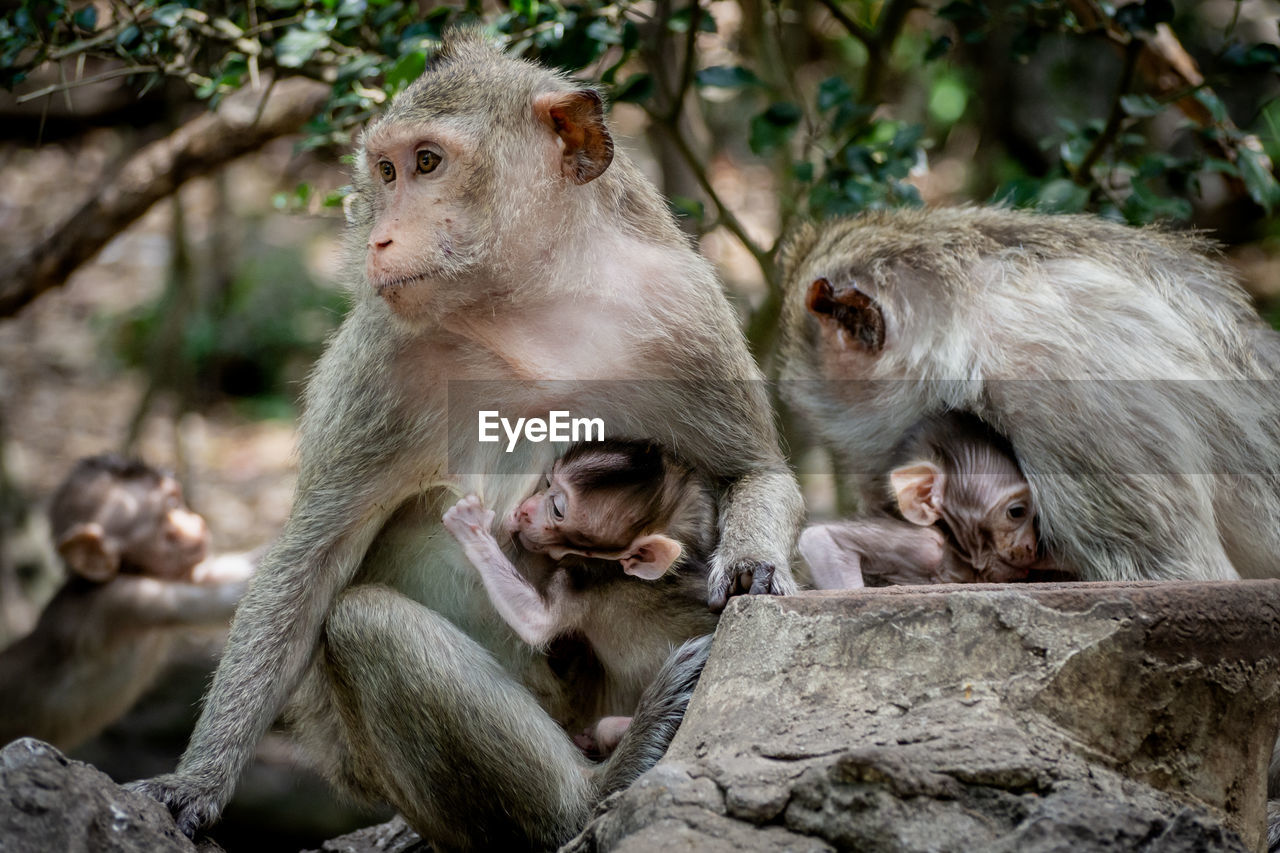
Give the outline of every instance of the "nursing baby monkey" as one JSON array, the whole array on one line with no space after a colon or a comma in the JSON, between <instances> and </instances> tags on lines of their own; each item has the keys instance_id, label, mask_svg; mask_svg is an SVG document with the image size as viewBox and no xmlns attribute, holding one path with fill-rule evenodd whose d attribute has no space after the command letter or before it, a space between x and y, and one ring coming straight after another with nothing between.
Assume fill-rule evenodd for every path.
<instances>
[{"instance_id":1,"label":"nursing baby monkey","mask_svg":"<svg viewBox=\"0 0 1280 853\"><path fill-rule=\"evenodd\" d=\"M217 819L260 738L283 711L321 771L348 795L392 804L436 850L557 848L578 833L600 798L628 784L666 749L705 658L707 643L681 646L650 685L616 751L599 766L589 763L560 726L572 697L560 687L547 657L525 644L500 618L441 519L459 491L480 493L500 519L528 496L528 473L548 467L555 453L547 444L522 444L511 452L476 439L476 410L542 417L556 409L605 419L614 434L652 436L707 475L715 488L719 544L710 560L704 599L715 611L739 593L786 593L796 589L789 562L803 509L797 484L782 456L766 389L711 265L692 248L656 189L614 144L599 93L560 74L502 53L475 32L451 33L426 68L365 131L354 157L347 267L354 304L309 379L299 437L299 478L291 515L245 597L195 731L176 772L135 785L167 805L187 835ZM517 565L546 556L515 554Z\"/></svg>"},{"instance_id":2,"label":"nursing baby monkey","mask_svg":"<svg viewBox=\"0 0 1280 853\"><path fill-rule=\"evenodd\" d=\"M1004 209L944 208L875 212L801 229L791 238L779 262L784 280L782 392L839 459L847 463L864 506L875 506L901 436L924 419L949 411L971 412L1007 440L1036 503L1041 540L1050 554L1085 580L1224 579L1276 576L1280 534L1280 335L1263 322L1227 268L1206 255L1211 246L1193 236L1132 228L1086 216L1054 216Z\"/></svg>"},{"instance_id":3,"label":"nursing baby monkey","mask_svg":"<svg viewBox=\"0 0 1280 853\"><path fill-rule=\"evenodd\" d=\"M242 558L205 561L209 535L204 519L187 507L175 478L143 463L108 455L80 459L54 496L49 513L54 544L72 576L43 611L34 630L0 654L0 745L20 736L35 736L67 751L93 736L126 712L162 671L176 642L186 628L226 626L246 588L252 565Z\"/></svg>"},{"instance_id":4,"label":"nursing baby monkey","mask_svg":"<svg viewBox=\"0 0 1280 853\"><path fill-rule=\"evenodd\" d=\"M575 634L585 640L603 668L607 695L602 700L615 709L632 709L642 690L652 682L674 647L714 630L717 619L705 603L706 579L717 538L714 496L707 482L694 470L650 441L611 440L572 445L550 470L543 488L520 503L503 521L502 529L523 552L546 555L553 563L546 571L529 578L512 563L491 531L495 515L475 495L461 499L442 519L480 575L496 610L527 644L542 648L558 637ZM575 741L591 754L606 755L615 748L631 719L629 713L603 716Z\"/></svg>"},{"instance_id":5,"label":"nursing baby monkey","mask_svg":"<svg viewBox=\"0 0 1280 853\"><path fill-rule=\"evenodd\" d=\"M815 586L820 589L856 588L867 584L998 583L1031 578L1037 580L1069 578L1039 546L1035 502L1008 445L977 419L955 413L926 420L905 439L896 454L897 461L885 479L885 515L811 526L801 536L798 548L810 566Z\"/></svg>"}]
</instances>

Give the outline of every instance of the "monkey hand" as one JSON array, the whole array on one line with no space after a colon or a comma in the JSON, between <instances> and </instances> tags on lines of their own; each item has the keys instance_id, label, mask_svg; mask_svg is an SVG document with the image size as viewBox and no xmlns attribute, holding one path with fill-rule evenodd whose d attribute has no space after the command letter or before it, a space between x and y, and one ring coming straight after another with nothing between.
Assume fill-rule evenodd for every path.
<instances>
[{"instance_id":1,"label":"monkey hand","mask_svg":"<svg viewBox=\"0 0 1280 853\"><path fill-rule=\"evenodd\" d=\"M445 527L460 543L465 544L480 538L488 537L495 517L494 511L485 507L480 498L473 494L460 499L456 504L444 513L442 520Z\"/></svg>"},{"instance_id":2,"label":"monkey hand","mask_svg":"<svg viewBox=\"0 0 1280 853\"><path fill-rule=\"evenodd\" d=\"M721 612L730 596L742 594L764 594L783 595L795 592L796 586L789 573L785 568L780 572L773 562L746 558L725 565L717 559L708 578L708 605L713 612Z\"/></svg>"},{"instance_id":3,"label":"monkey hand","mask_svg":"<svg viewBox=\"0 0 1280 853\"><path fill-rule=\"evenodd\" d=\"M198 830L211 824L217 820L228 797L217 784L211 784L198 777L182 773L171 773L148 779L135 781L124 785L127 789L147 795L165 805L173 816L178 827L188 838L193 837Z\"/></svg>"}]
</instances>

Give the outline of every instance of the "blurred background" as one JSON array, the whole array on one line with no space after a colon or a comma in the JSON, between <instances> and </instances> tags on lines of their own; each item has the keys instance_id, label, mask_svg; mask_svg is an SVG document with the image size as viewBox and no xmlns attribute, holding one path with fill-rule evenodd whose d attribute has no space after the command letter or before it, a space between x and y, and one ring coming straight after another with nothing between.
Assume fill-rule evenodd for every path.
<instances>
[{"instance_id":1,"label":"blurred background","mask_svg":"<svg viewBox=\"0 0 1280 853\"><path fill-rule=\"evenodd\" d=\"M1262 0L1189 2L757 0L473 3L447 6L379 0L258 0L246 3L97 1L0 3L0 249L7 272L0 284L0 646L26 633L62 579L43 521L44 504L77 457L110 450L134 454L175 471L212 529L214 552L244 551L270 542L289 510L298 397L310 365L347 309L341 243L348 154L363 123L421 71L447 25L478 21L513 51L597 82L610 96L617 139L665 192L691 238L718 264L757 358L771 370L777 310L773 257L790 223L883 206L998 202L1206 232L1215 239L1266 317L1280 323L1280 190L1274 168L1280 153L1280 3ZM295 773L288 739L271 737L215 836L229 849L297 849L380 817L327 799L323 784ZM130 715L74 754L125 780L171 769L184 745L218 645L217 635L191 638L170 674ZM831 515L841 503L827 460L781 413L784 430L815 515Z\"/></svg>"}]
</instances>

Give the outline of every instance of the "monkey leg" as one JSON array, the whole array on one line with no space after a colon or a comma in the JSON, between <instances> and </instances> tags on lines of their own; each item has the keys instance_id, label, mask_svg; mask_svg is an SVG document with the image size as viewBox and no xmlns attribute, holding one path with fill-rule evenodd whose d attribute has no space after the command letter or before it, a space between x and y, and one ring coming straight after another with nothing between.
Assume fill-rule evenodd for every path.
<instances>
[{"instance_id":1,"label":"monkey leg","mask_svg":"<svg viewBox=\"0 0 1280 853\"><path fill-rule=\"evenodd\" d=\"M337 782L360 794L386 800L403 814L411 826L440 850L496 849L519 850L555 848L573 836L585 821L594 800L588 765L568 738L526 691L479 645L443 617L387 587L367 585L350 588L338 598L325 625L318 668L326 681L338 722L324 733L341 740L326 767Z\"/></svg>"}]
</instances>

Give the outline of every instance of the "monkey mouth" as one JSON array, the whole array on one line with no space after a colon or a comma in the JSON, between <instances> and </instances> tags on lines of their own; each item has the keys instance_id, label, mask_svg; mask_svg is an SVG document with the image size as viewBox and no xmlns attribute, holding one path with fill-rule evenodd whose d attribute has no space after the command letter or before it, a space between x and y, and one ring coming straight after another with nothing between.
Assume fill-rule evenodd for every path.
<instances>
[{"instance_id":1,"label":"monkey mouth","mask_svg":"<svg viewBox=\"0 0 1280 853\"><path fill-rule=\"evenodd\" d=\"M420 284L425 281L424 276L413 276L391 277L381 277L371 278L371 283L378 296L385 296L392 292L400 290L410 286Z\"/></svg>"}]
</instances>

